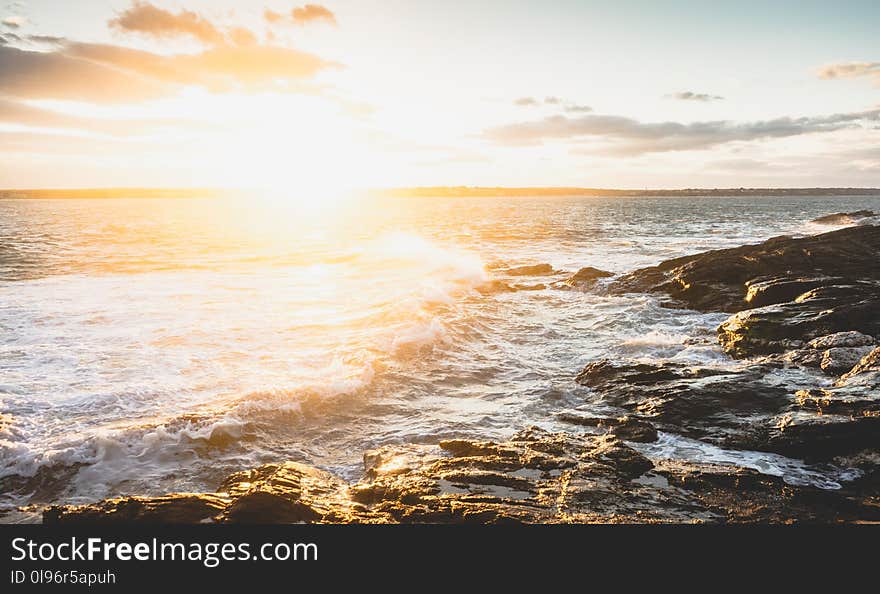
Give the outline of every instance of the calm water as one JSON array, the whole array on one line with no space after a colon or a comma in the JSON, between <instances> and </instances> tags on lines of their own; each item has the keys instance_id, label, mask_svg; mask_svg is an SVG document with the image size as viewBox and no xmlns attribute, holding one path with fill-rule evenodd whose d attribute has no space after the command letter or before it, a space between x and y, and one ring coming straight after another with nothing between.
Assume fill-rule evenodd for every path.
<instances>
[{"instance_id":1,"label":"calm water","mask_svg":"<svg viewBox=\"0 0 880 594\"><path fill-rule=\"evenodd\" d=\"M571 380L585 364L600 357L670 359L713 365L733 365L714 345L714 329L726 316L663 309L646 294L617 297L553 289L484 295L474 289L492 278L521 283L547 282L561 277L509 279L503 268L545 262L568 272L589 265L620 273L688 253L758 241L774 235L828 231L805 223L816 216L845 210L880 209L879 197L711 198L548 198L376 200L304 207L258 202L211 200L0 200L0 505L89 501L112 495L213 489L227 473L280 458L299 460L357 478L363 451L386 443L430 443L451 437L503 438L530 423L556 429L554 414L571 407L601 412ZM649 455L726 461L833 488L840 478L774 455L725 451L665 434ZM791 375L792 388L822 380Z\"/></svg>"}]
</instances>

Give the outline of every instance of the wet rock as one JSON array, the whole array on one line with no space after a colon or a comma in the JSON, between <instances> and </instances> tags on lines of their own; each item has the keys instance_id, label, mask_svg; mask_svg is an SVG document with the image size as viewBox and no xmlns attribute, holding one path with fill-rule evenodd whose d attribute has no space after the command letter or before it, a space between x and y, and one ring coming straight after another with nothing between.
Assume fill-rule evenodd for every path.
<instances>
[{"instance_id":1,"label":"wet rock","mask_svg":"<svg viewBox=\"0 0 880 594\"><path fill-rule=\"evenodd\" d=\"M824 277L808 279L789 279L784 277L762 278L745 282L746 290L745 300L749 307L755 308L782 303L794 300L801 295L815 288L841 282L845 280L838 277Z\"/></svg>"},{"instance_id":2,"label":"wet rock","mask_svg":"<svg viewBox=\"0 0 880 594\"><path fill-rule=\"evenodd\" d=\"M819 349L864 347L873 345L876 341L873 337L861 332L853 331L847 332L840 332L824 336L812 340L806 345L810 348Z\"/></svg>"},{"instance_id":3,"label":"wet rock","mask_svg":"<svg viewBox=\"0 0 880 594\"><path fill-rule=\"evenodd\" d=\"M505 273L511 276L544 276L553 274L556 272L551 264L543 263L542 264L530 265L515 267L507 269Z\"/></svg>"},{"instance_id":4,"label":"wet rock","mask_svg":"<svg viewBox=\"0 0 880 594\"><path fill-rule=\"evenodd\" d=\"M782 352L800 347L814 338L842 332L855 331L873 336L880 336L880 284L873 282L856 281L849 284L818 287L799 296L795 301L742 311L732 316L718 328L718 338L725 351L735 357L742 358Z\"/></svg>"},{"instance_id":5,"label":"wet rock","mask_svg":"<svg viewBox=\"0 0 880 594\"><path fill-rule=\"evenodd\" d=\"M857 211L842 213L836 213L820 217L812 220L811 222L813 223L829 225L836 225L851 224L859 221L863 219L877 216L877 214L869 210L859 210Z\"/></svg>"},{"instance_id":6,"label":"wet rock","mask_svg":"<svg viewBox=\"0 0 880 594\"><path fill-rule=\"evenodd\" d=\"M787 484L781 479L730 466L671 461L656 464L612 435L577 435L549 432L532 427L515 434L505 442L450 440L439 446L389 446L366 454L363 479L350 485L327 473L298 463L273 464L230 476L218 494L181 494L162 497L116 499L83 506L56 506L45 510L44 521L49 524L143 522L184 523L202 522L313 523L533 523L734 522L849 521L879 518L878 508L859 496ZM628 420L618 419L617 426L629 426Z\"/></svg>"},{"instance_id":7,"label":"wet rock","mask_svg":"<svg viewBox=\"0 0 880 594\"><path fill-rule=\"evenodd\" d=\"M518 284L511 286L516 291L537 291L544 290L548 287L545 284L540 283L532 285Z\"/></svg>"},{"instance_id":8,"label":"wet rock","mask_svg":"<svg viewBox=\"0 0 880 594\"><path fill-rule=\"evenodd\" d=\"M223 511L230 501L226 496L217 494L173 494L159 497L128 497L105 500L95 504L83 506L52 506L43 513L44 524L102 524L153 523L190 524L213 522L215 517Z\"/></svg>"},{"instance_id":9,"label":"wet rock","mask_svg":"<svg viewBox=\"0 0 880 594\"><path fill-rule=\"evenodd\" d=\"M600 361L587 366L577 379L578 383L591 388L592 392L586 396L592 404L610 405L624 409L635 419L648 422L657 429L710 443L724 448L773 452L799 459L826 461L833 457L880 446L880 373L868 363L864 369L833 387L796 390L773 374L782 370L771 363L749 365L735 370L708 369L672 363L616 363ZM566 417L561 420L600 427L606 422L600 419Z\"/></svg>"},{"instance_id":10,"label":"wet rock","mask_svg":"<svg viewBox=\"0 0 880 594\"><path fill-rule=\"evenodd\" d=\"M635 271L612 282L609 288L612 293L645 292L670 294L681 306L702 311L723 311L736 312L752 306L746 299L749 282L761 282L775 278L779 282L812 282L823 277L880 281L880 269L875 261L880 250L880 226L862 226L842 229L810 237L796 238L784 236L770 239L760 244L706 252L665 261L656 266ZM776 298L765 297L769 301L781 300L799 290L796 286L783 286L772 290L781 292Z\"/></svg>"},{"instance_id":11,"label":"wet rock","mask_svg":"<svg viewBox=\"0 0 880 594\"><path fill-rule=\"evenodd\" d=\"M783 354L782 361L806 367L816 367L831 375L839 375L850 370L864 356L872 350L872 345L877 342L873 337L859 332L840 332L810 340L803 348L793 350Z\"/></svg>"},{"instance_id":12,"label":"wet rock","mask_svg":"<svg viewBox=\"0 0 880 594\"><path fill-rule=\"evenodd\" d=\"M591 388L594 392L588 396L589 401L624 409L634 418L648 422L659 429L726 447L734 447L747 441L756 424L762 419L767 421L790 405L792 398L787 388L766 378L769 372L777 368L773 365L757 365L738 370L698 367L669 362L655 363L631 363L602 360L589 364L576 378L577 383Z\"/></svg>"},{"instance_id":13,"label":"wet rock","mask_svg":"<svg viewBox=\"0 0 880 594\"><path fill-rule=\"evenodd\" d=\"M503 293L515 292L517 290L507 283L497 279L493 279L480 284L474 289L484 295L489 295Z\"/></svg>"},{"instance_id":14,"label":"wet rock","mask_svg":"<svg viewBox=\"0 0 880 594\"><path fill-rule=\"evenodd\" d=\"M577 425L594 427L605 430L619 439L634 442L655 442L659 436L655 427L646 421L627 416L615 418L588 416L569 413L562 413L556 417L561 421Z\"/></svg>"},{"instance_id":15,"label":"wet rock","mask_svg":"<svg viewBox=\"0 0 880 594\"><path fill-rule=\"evenodd\" d=\"M872 350L867 354L849 371L841 377L837 384L839 386L880 387L880 346Z\"/></svg>"},{"instance_id":16,"label":"wet rock","mask_svg":"<svg viewBox=\"0 0 880 594\"><path fill-rule=\"evenodd\" d=\"M580 269L574 274L559 282L557 286L572 288L580 288L580 289L592 287L599 279L612 277L614 274L600 269L588 266Z\"/></svg>"},{"instance_id":17,"label":"wet rock","mask_svg":"<svg viewBox=\"0 0 880 594\"><path fill-rule=\"evenodd\" d=\"M864 347L835 347L824 351L820 364L820 368L827 373L834 375L838 375L846 372L851 369L866 355L872 350L869 345Z\"/></svg>"}]
</instances>

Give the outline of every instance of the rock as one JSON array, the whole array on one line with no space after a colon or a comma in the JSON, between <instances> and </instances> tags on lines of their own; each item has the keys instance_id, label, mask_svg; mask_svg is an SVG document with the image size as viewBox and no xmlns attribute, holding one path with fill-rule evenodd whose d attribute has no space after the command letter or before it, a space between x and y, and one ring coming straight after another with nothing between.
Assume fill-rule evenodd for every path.
<instances>
[{"instance_id":1,"label":"rock","mask_svg":"<svg viewBox=\"0 0 880 594\"><path fill-rule=\"evenodd\" d=\"M719 311L738 312L752 305L745 300L748 291L747 283L770 279L785 283L800 282L812 283L821 278L873 281L880 281L880 268L877 264L877 254L880 250L880 226L862 226L846 228L810 237L796 238L784 236L770 239L760 244L706 252L665 261L656 266L635 271L623 276L611 283L608 290L616 294L632 292L666 293L675 299L681 306L702 311ZM789 297L800 288L788 286L775 289L780 293L776 298L765 297L768 302Z\"/></svg>"},{"instance_id":2,"label":"rock","mask_svg":"<svg viewBox=\"0 0 880 594\"><path fill-rule=\"evenodd\" d=\"M754 308L783 303L794 300L801 295L816 288L845 280L838 277L824 277L808 279L797 279L791 280L784 277L774 277L769 279L761 278L745 282L747 290L745 299L749 307Z\"/></svg>"},{"instance_id":3,"label":"rock","mask_svg":"<svg viewBox=\"0 0 880 594\"><path fill-rule=\"evenodd\" d=\"M860 210L846 213L836 213L820 217L812 220L812 223L831 225L851 224L862 219L869 218L877 216L877 214L869 210Z\"/></svg>"},{"instance_id":4,"label":"rock","mask_svg":"<svg viewBox=\"0 0 880 594\"><path fill-rule=\"evenodd\" d=\"M740 370L695 367L677 363L633 363L602 360L589 364L576 378L576 382L592 389L596 394L588 400L593 404L610 405L625 410L633 418L648 422L658 429L713 443L723 447L735 447L749 440L757 420L763 419L768 421L793 401L786 388L766 379L767 373L776 367L768 365L756 365Z\"/></svg>"},{"instance_id":5,"label":"rock","mask_svg":"<svg viewBox=\"0 0 880 594\"><path fill-rule=\"evenodd\" d=\"M217 494L173 494L159 497L130 497L110 499L94 504L83 506L51 506L43 513L43 523L48 524L102 524L157 523L190 524L210 522L227 507L230 501L226 496Z\"/></svg>"},{"instance_id":6,"label":"rock","mask_svg":"<svg viewBox=\"0 0 880 594\"><path fill-rule=\"evenodd\" d=\"M557 284L562 287L575 288L587 288L593 286L600 279L614 276L614 274L600 269L588 266L581 269L577 272Z\"/></svg>"},{"instance_id":7,"label":"rock","mask_svg":"<svg viewBox=\"0 0 880 594\"><path fill-rule=\"evenodd\" d=\"M674 363L617 363L598 361L587 366L577 378L578 383L590 387L593 393L585 395L591 403L622 408L633 418L648 422L657 429L710 443L724 448L773 452L799 459L826 461L834 457L880 446L880 371L870 371L871 363L852 378L862 377L861 384L852 379L832 388L791 389L773 377L776 366L770 363L754 364L735 370L692 367ZM569 417L562 420L601 427L604 421Z\"/></svg>"},{"instance_id":8,"label":"rock","mask_svg":"<svg viewBox=\"0 0 880 594\"><path fill-rule=\"evenodd\" d=\"M568 413L562 413L556 417L562 421L576 425L596 427L602 429L606 429L608 433L624 441L641 442L653 442L657 440L658 436L656 428L646 421L627 416L616 418L585 416Z\"/></svg>"},{"instance_id":9,"label":"rock","mask_svg":"<svg viewBox=\"0 0 880 594\"><path fill-rule=\"evenodd\" d=\"M671 461L656 464L612 435L576 435L548 432L534 427L518 432L505 442L450 440L438 446L389 446L366 454L364 478L350 485L323 471L290 461L232 475L223 485L224 492L213 494L180 494L161 497L115 499L84 506L55 506L44 511L45 524L242 522L375 523L526 523L789 522L799 520L832 522L880 519L880 510L867 499L846 491L823 491L813 487L790 485L781 479L730 466ZM630 423L618 418L620 427Z\"/></svg>"},{"instance_id":10,"label":"rock","mask_svg":"<svg viewBox=\"0 0 880 594\"><path fill-rule=\"evenodd\" d=\"M862 347L835 347L824 351L820 364L820 368L827 373L834 375L839 375L848 371L858 364L862 357L868 354L872 350L870 346Z\"/></svg>"},{"instance_id":11,"label":"rock","mask_svg":"<svg viewBox=\"0 0 880 594\"><path fill-rule=\"evenodd\" d=\"M481 284L474 288L480 293L486 295L501 293L515 292L515 288L504 282L496 279L492 279Z\"/></svg>"},{"instance_id":12,"label":"rock","mask_svg":"<svg viewBox=\"0 0 880 594\"><path fill-rule=\"evenodd\" d=\"M781 352L799 347L812 339L836 333L853 331L874 336L880 335L880 283L855 281L849 284L819 287L809 291L790 302L742 311L732 316L718 328L718 338L725 351L737 358L742 358Z\"/></svg>"},{"instance_id":13,"label":"rock","mask_svg":"<svg viewBox=\"0 0 880 594\"><path fill-rule=\"evenodd\" d=\"M505 273L511 276L544 276L556 273L551 264L543 263L542 264L530 265L515 267L507 269Z\"/></svg>"},{"instance_id":14,"label":"rock","mask_svg":"<svg viewBox=\"0 0 880 594\"><path fill-rule=\"evenodd\" d=\"M824 336L811 340L806 346L813 349L826 349L842 347L864 347L873 345L876 341L873 337L857 331L851 331L847 332L840 332Z\"/></svg>"},{"instance_id":15,"label":"rock","mask_svg":"<svg viewBox=\"0 0 880 594\"><path fill-rule=\"evenodd\" d=\"M519 284L513 285L513 289L517 291L537 291L544 290L548 287L545 284L539 283L538 284L530 285Z\"/></svg>"},{"instance_id":16,"label":"rock","mask_svg":"<svg viewBox=\"0 0 880 594\"><path fill-rule=\"evenodd\" d=\"M864 386L880 387L880 346L872 350L867 354L849 371L841 377L837 384L839 386L859 385Z\"/></svg>"}]
</instances>

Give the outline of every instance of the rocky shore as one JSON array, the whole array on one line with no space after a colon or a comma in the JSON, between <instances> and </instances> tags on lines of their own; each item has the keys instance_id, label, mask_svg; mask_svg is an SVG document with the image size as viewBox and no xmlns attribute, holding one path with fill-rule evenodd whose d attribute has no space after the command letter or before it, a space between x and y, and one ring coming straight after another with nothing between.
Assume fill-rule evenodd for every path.
<instances>
[{"instance_id":1,"label":"rocky shore","mask_svg":"<svg viewBox=\"0 0 880 594\"><path fill-rule=\"evenodd\" d=\"M452 440L433 445L390 446L365 453L363 477L353 483L298 462L280 462L230 475L213 493L181 493L158 497L125 497L83 506L52 506L43 512L44 523L166 522L171 523L237 522L254 523L458 523L600 522L607 523L704 522L715 523L880 522L880 228L866 223L810 237L777 237L758 244L677 258L615 278L598 269L586 267L553 288L661 294L667 307L731 314L718 328L718 344L739 364L722 368L667 362L601 360L590 363L574 378L585 402L620 411L618 416L601 417L561 412L556 420L572 427L571 432L550 432L531 426L500 442ZM726 449L778 454L822 468L845 469L847 477L825 489L732 465L650 460L647 449L665 435L676 435ZM511 277L554 272L547 264L510 269ZM873 212L830 215L871 220Z\"/></svg>"}]
</instances>

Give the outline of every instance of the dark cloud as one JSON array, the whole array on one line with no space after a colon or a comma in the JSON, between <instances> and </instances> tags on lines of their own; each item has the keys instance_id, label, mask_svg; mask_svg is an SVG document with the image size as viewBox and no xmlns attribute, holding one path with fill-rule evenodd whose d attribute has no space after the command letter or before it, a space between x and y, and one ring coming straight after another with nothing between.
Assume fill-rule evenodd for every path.
<instances>
[{"instance_id":1,"label":"dark cloud","mask_svg":"<svg viewBox=\"0 0 880 594\"><path fill-rule=\"evenodd\" d=\"M531 106L535 106L539 104L538 100L532 97L520 97L522 98L515 99L513 103L517 106L522 106L526 107Z\"/></svg>"},{"instance_id":2,"label":"dark cloud","mask_svg":"<svg viewBox=\"0 0 880 594\"><path fill-rule=\"evenodd\" d=\"M874 78L880 84L880 62L851 62L829 65L821 68L818 73L819 77L826 80L832 79L868 77Z\"/></svg>"},{"instance_id":3,"label":"dark cloud","mask_svg":"<svg viewBox=\"0 0 880 594\"><path fill-rule=\"evenodd\" d=\"M484 131L483 137L492 142L505 145L537 145L551 140L573 141L596 139L605 140L608 145L602 148L602 153L629 156L649 153L704 149L736 141L749 141L773 138L782 138L821 132L828 132L860 126L863 122L880 122L880 108L864 112L836 114L825 116L793 118L786 117L763 121L749 122L713 121L687 123L669 122L647 123L620 116L600 115L587 115L574 118L558 115L539 120L494 127Z\"/></svg>"},{"instance_id":4,"label":"dark cloud","mask_svg":"<svg viewBox=\"0 0 880 594\"><path fill-rule=\"evenodd\" d=\"M140 0L136 0L132 6L107 23L110 27L126 32L133 32L160 38L190 36L206 44L219 44L224 42L225 36L215 25L195 12L184 10L174 13Z\"/></svg>"},{"instance_id":5,"label":"dark cloud","mask_svg":"<svg viewBox=\"0 0 880 594\"><path fill-rule=\"evenodd\" d=\"M668 97L679 100L685 101L708 102L724 100L724 97L705 93L696 93L689 91L681 91L668 95Z\"/></svg>"},{"instance_id":6,"label":"dark cloud","mask_svg":"<svg viewBox=\"0 0 880 594\"><path fill-rule=\"evenodd\" d=\"M306 6L294 8L291 14L294 23L302 25L308 23L322 21L335 25L337 24L335 14L324 6L315 4L306 4Z\"/></svg>"}]
</instances>

